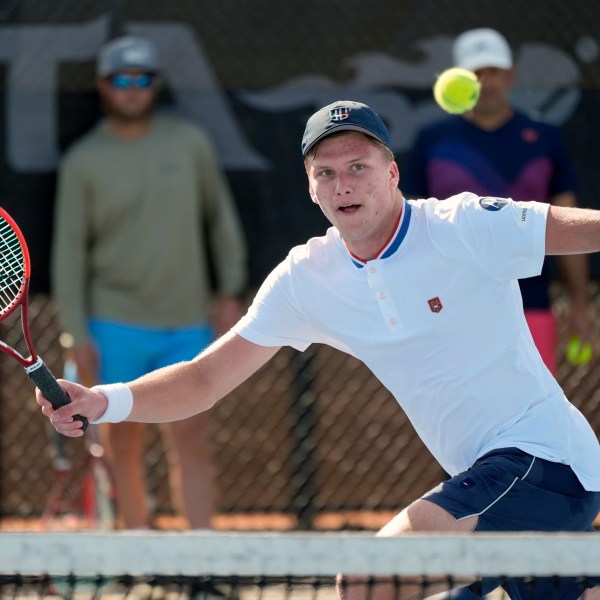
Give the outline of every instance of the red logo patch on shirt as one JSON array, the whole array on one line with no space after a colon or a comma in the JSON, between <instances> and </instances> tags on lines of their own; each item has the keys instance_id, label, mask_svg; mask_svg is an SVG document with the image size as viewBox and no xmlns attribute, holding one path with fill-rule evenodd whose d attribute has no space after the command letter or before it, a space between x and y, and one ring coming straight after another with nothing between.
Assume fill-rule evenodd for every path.
<instances>
[{"instance_id":1,"label":"red logo patch on shirt","mask_svg":"<svg viewBox=\"0 0 600 600\"><path fill-rule=\"evenodd\" d=\"M442 310L443 306L439 297L435 297L433 298L428 300L428 303L431 311L435 313L439 313Z\"/></svg>"}]
</instances>

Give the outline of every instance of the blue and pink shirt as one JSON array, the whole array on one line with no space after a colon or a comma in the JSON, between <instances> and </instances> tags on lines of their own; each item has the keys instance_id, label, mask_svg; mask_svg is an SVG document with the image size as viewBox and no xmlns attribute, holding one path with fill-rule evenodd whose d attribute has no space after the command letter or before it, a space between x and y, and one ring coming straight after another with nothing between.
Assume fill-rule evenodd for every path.
<instances>
[{"instance_id":1,"label":"blue and pink shirt","mask_svg":"<svg viewBox=\"0 0 600 600\"><path fill-rule=\"evenodd\" d=\"M483 130L461 117L452 117L428 126L421 131L404 165L400 186L407 197L434 197L443 199L468 190L478 195L511 198L518 201L534 200L549 203L555 195L577 189L576 177L559 129L552 125L535 120L517 110L508 122L494 131ZM540 276L520 281L525 309L547 309L550 305L547 268Z\"/></svg>"}]
</instances>

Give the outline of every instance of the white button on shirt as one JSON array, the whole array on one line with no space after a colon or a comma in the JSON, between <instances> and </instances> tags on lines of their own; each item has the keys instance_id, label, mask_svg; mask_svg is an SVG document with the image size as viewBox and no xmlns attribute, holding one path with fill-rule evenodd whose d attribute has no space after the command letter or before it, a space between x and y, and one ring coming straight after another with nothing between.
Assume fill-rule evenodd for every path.
<instances>
[{"instance_id":1,"label":"white button on shirt","mask_svg":"<svg viewBox=\"0 0 600 600\"><path fill-rule=\"evenodd\" d=\"M517 279L539 274L543 265L548 204L489 199L465 193L441 202L434 199L404 202L403 213L393 238L376 260L363 264L348 253L336 228L291 250L289 256L266 278L246 316L233 329L240 335L257 344L268 346L288 345L302 351L312 343L325 343L361 359L397 399L428 448L448 473L455 474L471 466L478 457L495 448L514 446L539 457L571 465L586 490L600 490L600 445L583 415L570 403L541 360L526 324Z\"/></svg>"}]
</instances>

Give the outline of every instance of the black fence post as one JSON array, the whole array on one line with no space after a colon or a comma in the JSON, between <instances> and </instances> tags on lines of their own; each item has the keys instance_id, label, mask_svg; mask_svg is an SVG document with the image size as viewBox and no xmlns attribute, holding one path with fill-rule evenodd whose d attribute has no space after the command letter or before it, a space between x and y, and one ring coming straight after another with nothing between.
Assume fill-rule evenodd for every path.
<instances>
[{"instance_id":1,"label":"black fence post","mask_svg":"<svg viewBox=\"0 0 600 600\"><path fill-rule=\"evenodd\" d=\"M317 442L316 438L317 418L315 409L316 399L313 386L314 380L313 365L314 349L310 347L305 351L294 355L292 362L295 374L293 385L292 412L293 418L292 431L292 462L293 466L292 483L294 490L292 501L292 509L298 520L298 527L303 530L313 529L316 510L316 500L318 492L316 450Z\"/></svg>"}]
</instances>

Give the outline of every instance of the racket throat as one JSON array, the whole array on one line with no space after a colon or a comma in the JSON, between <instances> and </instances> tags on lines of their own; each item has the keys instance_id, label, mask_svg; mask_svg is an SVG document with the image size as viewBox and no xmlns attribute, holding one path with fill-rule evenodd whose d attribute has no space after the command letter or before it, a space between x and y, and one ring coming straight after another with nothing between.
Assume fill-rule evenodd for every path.
<instances>
[{"instance_id":1,"label":"racket throat","mask_svg":"<svg viewBox=\"0 0 600 600\"><path fill-rule=\"evenodd\" d=\"M29 366L25 367L25 370L28 375L32 375L30 374L45 365L42 359L38 356L33 364Z\"/></svg>"}]
</instances>

